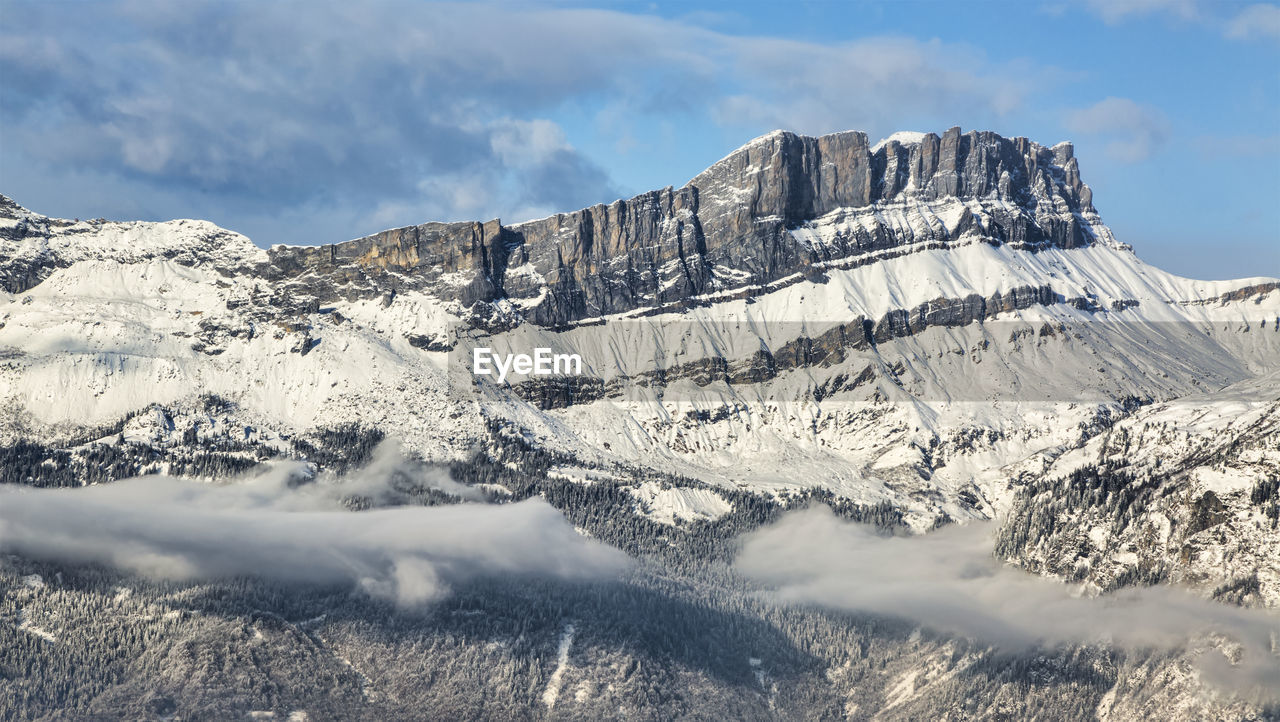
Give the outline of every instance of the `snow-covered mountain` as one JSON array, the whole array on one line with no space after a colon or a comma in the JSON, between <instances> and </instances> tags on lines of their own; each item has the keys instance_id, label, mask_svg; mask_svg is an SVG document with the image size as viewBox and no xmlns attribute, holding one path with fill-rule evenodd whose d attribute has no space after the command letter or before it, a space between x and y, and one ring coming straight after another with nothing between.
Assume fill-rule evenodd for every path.
<instances>
[{"instance_id":1,"label":"snow-covered mountain","mask_svg":"<svg viewBox=\"0 0 1280 722\"><path fill-rule=\"evenodd\" d=\"M1200 281L1174 276L1144 263L1103 224L1069 143L1047 148L1025 139L951 129L944 133L898 133L873 145L858 131L813 138L778 131L749 142L682 186L525 223L427 223L333 245L256 247L249 239L202 221L124 222L52 220L0 196L0 481L49 487L108 481L152 470L202 478L230 475L283 456L338 470L367 460L373 444L389 436L410 456L449 463L494 498L544 495L591 534L623 536L617 514L634 515L664 547L748 530L779 508L819 498L853 518L920 533L957 520L998 519L997 554L1035 572L1082 584L1085 594L1168 580L1235 604L1274 608L1280 601L1280 491L1280 279ZM1111 689L1103 706L1134 710L1157 699L1181 706L1189 719L1206 713L1192 675L1147 658L1134 674L1164 674L1158 687ZM477 347L521 354L541 347L582 358L582 375L475 376L470 365ZM901 675L924 680L956 660L950 644L926 642ZM863 704L926 710L929 704L885 676L886 697Z\"/></svg>"},{"instance_id":2,"label":"snow-covered mountain","mask_svg":"<svg viewBox=\"0 0 1280 722\"><path fill-rule=\"evenodd\" d=\"M941 518L990 517L1011 503L1010 468L1044 467L1129 409L1267 378L1280 367L1280 282L1270 277L1212 282L1179 278L1145 264L1102 223L1068 142L1047 148L1025 139L951 129L942 135L900 133L873 145L858 131L813 138L776 131L733 152L684 186L512 226L499 223L428 223L334 245L258 248L247 239L204 222L127 223L49 219L4 200L0 218L0 279L7 293L0 311L0 402L8 411L0 435L64 443L125 426L161 444L177 444L193 423L214 428L198 399L211 394L231 403L251 440L284 449L279 439L345 423L377 428L427 459L459 458L484 439L493 419L511 425L541 447L580 458L586 465L635 464L659 467L721 486L777 493L819 487L860 503L891 502L921 529ZM469 374L470 350L478 345L518 352L544 346L583 357L585 375L552 379L513 375L509 388ZM1250 403L1280 397L1273 384L1257 381Z\"/></svg>"}]
</instances>

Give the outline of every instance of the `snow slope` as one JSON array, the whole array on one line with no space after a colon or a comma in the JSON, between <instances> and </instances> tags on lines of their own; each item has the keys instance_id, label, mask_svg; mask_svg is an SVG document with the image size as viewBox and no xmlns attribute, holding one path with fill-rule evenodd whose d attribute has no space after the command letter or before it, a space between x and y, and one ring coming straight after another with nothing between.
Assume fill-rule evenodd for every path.
<instances>
[{"instance_id":1,"label":"snow slope","mask_svg":"<svg viewBox=\"0 0 1280 722\"><path fill-rule=\"evenodd\" d=\"M524 261L453 261L431 243L475 244L489 225L424 226L309 253L263 252L243 237L203 222L121 223L48 219L3 199L0 228L4 292L0 308L0 439L74 439L112 427L153 405L197 407L193 400L210 393L236 404L238 419L275 438L351 423L378 428L426 459L452 459L470 454L496 420L534 444L596 466L645 465L719 485L781 495L817 487L862 504L893 503L919 529L946 518L992 517L1013 503L1012 476L1049 473L1056 459L1137 407L1233 386L1265 401L1276 396L1280 351L1280 281L1268 277L1214 282L1179 278L1144 263L1100 221L1068 145L1052 148L952 128L939 143L968 159L927 172L928 187L896 186L852 208L826 202L848 196L814 185L824 210L795 222L753 215L757 201L785 214L806 196L759 185L805 153L856 169L867 151L857 133L812 140L777 132L754 140L698 176L698 207L661 208L661 195L637 197L627 223L656 223L653 240L683 244L684 223L747 234L741 223L778 229L751 241L806 253L802 272L752 282L757 259L717 250L713 282L673 304L621 302L603 306L630 310L592 317L570 307L563 327L524 322L551 294L569 304L546 258L571 249L585 231L567 220L532 250L504 246ZM586 377L555 382L514 374L504 386L470 375L470 351L481 345L500 353L527 353L540 346L581 356ZM715 517L722 508L708 495L641 487L636 499L666 524ZM474 273L491 267L519 295L489 299ZM647 254L614 238L603 245L631 255L592 260L602 272ZM666 283L684 276L685 255L674 254L650 271ZM598 209L599 232L623 233L607 209ZM918 146L931 137L903 132L883 141ZM451 272L411 264L436 252Z\"/></svg>"}]
</instances>

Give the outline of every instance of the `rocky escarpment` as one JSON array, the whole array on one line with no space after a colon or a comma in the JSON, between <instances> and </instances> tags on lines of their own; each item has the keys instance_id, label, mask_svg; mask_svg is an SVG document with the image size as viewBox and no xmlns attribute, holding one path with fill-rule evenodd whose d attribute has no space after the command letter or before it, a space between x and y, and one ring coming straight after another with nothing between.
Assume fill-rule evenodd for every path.
<instances>
[{"instance_id":1,"label":"rocky escarpment","mask_svg":"<svg viewBox=\"0 0 1280 722\"><path fill-rule=\"evenodd\" d=\"M100 261L130 263L164 260L191 267L204 266L228 275L255 273L263 268L268 255L244 236L201 220L176 220L160 223L136 221L116 222L99 219L88 220L51 218L30 211L0 194L0 290L10 293L22 293L41 283L55 271L80 262Z\"/></svg>"},{"instance_id":2,"label":"rocky escarpment","mask_svg":"<svg viewBox=\"0 0 1280 722\"><path fill-rule=\"evenodd\" d=\"M864 132L845 132L815 138L779 131L762 137L735 151L684 185L508 227L499 223L433 223L386 231L366 238L323 247L273 247L266 272L280 280L301 284L315 297L377 296L405 289L423 290L466 306L505 299L514 303L525 320L546 326L687 300L704 294L769 283L829 263L896 248L972 241L1023 246L1073 248L1099 242L1114 243L1093 208L1069 143L1046 148L1026 139L952 128L940 136L930 133L871 146Z\"/></svg>"},{"instance_id":3,"label":"rocky escarpment","mask_svg":"<svg viewBox=\"0 0 1280 722\"><path fill-rule=\"evenodd\" d=\"M543 409L561 408L609 397L621 397L632 384L647 387L661 387L684 378L702 387L719 381L732 385L764 383L792 370L816 367L831 367L844 363L851 353L868 350L891 340L912 336L932 327L960 327L1031 307L1064 304L1081 310L1104 311L1085 297L1066 297L1048 286L1026 286L985 297L974 293L960 299L938 298L910 309L894 309L874 320L860 316L817 334L792 338L771 349L762 338L760 350L748 358L734 360L714 354L675 366L654 369L632 376L617 376L606 380L590 376L534 378L512 385L514 393ZM819 398L862 385L875 377L874 369L870 366L854 377L836 376L814 392ZM1050 337L1066 331L1061 325L1027 323L1016 331Z\"/></svg>"},{"instance_id":4,"label":"rocky escarpment","mask_svg":"<svg viewBox=\"0 0 1280 722\"><path fill-rule=\"evenodd\" d=\"M741 292L802 277L820 278L823 268L858 266L895 256L967 242L1069 248L1114 241L1096 214L1068 143L1046 148L1027 140L953 128L942 134L899 135L872 147L862 132L845 132L814 138L780 131L755 139L683 185L508 227L498 222L429 223L391 230L348 242L321 246L279 246L260 252L244 237L195 220L162 224L61 221L31 213L4 198L0 207L0 285L13 294L35 286L55 270L87 258L135 261L153 257L259 277L277 284L280 294L320 306L338 299L393 297L403 290L422 291L491 318L493 302L511 302L499 325L525 322L558 327L609 314L693 303L710 293Z\"/></svg>"}]
</instances>

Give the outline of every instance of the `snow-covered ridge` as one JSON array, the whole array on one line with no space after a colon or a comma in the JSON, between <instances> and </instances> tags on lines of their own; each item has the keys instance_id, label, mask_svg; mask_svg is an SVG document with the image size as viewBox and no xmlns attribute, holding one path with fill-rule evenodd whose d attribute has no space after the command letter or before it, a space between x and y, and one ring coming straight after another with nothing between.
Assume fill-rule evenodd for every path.
<instances>
[{"instance_id":1,"label":"snow-covered ridge","mask_svg":"<svg viewBox=\"0 0 1280 722\"><path fill-rule=\"evenodd\" d=\"M898 131L883 139L874 144L870 149L873 153L878 151L889 142L896 142L902 145L915 145L920 143L926 135L926 132L908 131Z\"/></svg>"},{"instance_id":2,"label":"snow-covered ridge","mask_svg":"<svg viewBox=\"0 0 1280 722\"><path fill-rule=\"evenodd\" d=\"M1269 371L1280 353L1273 327L1280 310L1276 279L1206 282L1180 278L1148 266L1114 238L1085 200L1068 146L1047 150L1031 143L952 130L944 140L981 152L999 149L1001 162L1049 163L1020 200L996 184L977 196L941 186L961 171L942 171L924 188L906 185L860 206L832 190L829 211L781 219L817 196L768 196L778 189L754 184L780 155L736 159L702 179L702 188L653 192L638 203L567 215L549 225L435 224L282 258L257 248L247 239L204 222L126 223L56 221L8 204L0 213L0 269L15 292L0 296L0 405L14 420L0 434L45 434L76 424L109 424L152 404L182 404L204 392L240 403L245 417L287 433L338 423L375 423L426 456L458 454L483 433L486 418L501 418L528 430L535 443L568 453L635 464L672 464L691 477L772 489L792 488L797 468L806 481L871 503L908 496L890 477L924 489L934 482L910 429L949 434L954 404L987 400L996 392L1075 403L1068 429L1099 406L1123 398L1165 399ZM501 351L543 346L581 354L592 378L621 385L620 393L566 398L552 410L506 389L458 387L447 373L460 335L477 336ZM779 355L851 323L865 329L924 309L954 308L948 323L884 334L838 361L808 360L765 378L728 383L695 373L708 362L742 366L766 352ZM777 131L750 144L752 154L780 142L827 145L822 156L870 152L859 132L808 139ZM713 519L713 500L653 493L657 506ZM567 289L580 293L577 317L539 316ZM867 420L847 408L889 401L913 407ZM981 419L1012 431L1024 422L1020 410L983 415ZM1044 234L1073 224L1088 241L1068 246ZM793 254L772 270L761 267L765 247ZM700 223L708 251L680 256ZM1028 434L1060 443L1064 433L1048 422ZM674 369L691 369L655 385L628 384ZM510 254L497 261L461 251L482 247ZM945 483L944 496L972 482L959 476ZM604 306L614 297L635 297L632 305ZM700 272L708 280L679 285Z\"/></svg>"},{"instance_id":3,"label":"snow-covered ridge","mask_svg":"<svg viewBox=\"0 0 1280 722\"><path fill-rule=\"evenodd\" d=\"M505 227L498 223L429 223L323 247L277 246L265 253L241 236L199 222L175 221L163 224L70 223L38 217L13 205L0 240L12 252L0 264L0 279L10 292L28 289L57 269L87 258L130 262L162 257L186 265L212 265L222 272L291 282L285 295L319 305L413 291L465 308L479 302L512 307L513 321L556 327L627 312L657 312L694 300L707 303L738 293L751 294L797 278L877 262L930 248L958 247L974 242L1074 249L1096 245L1125 249L1094 211L1069 146L1046 149L1027 140L951 128L941 135L908 133L894 135L912 144L887 156L868 147L866 135L855 130L813 138L780 131L761 136L708 169L686 187L651 192L626 201Z\"/></svg>"},{"instance_id":4,"label":"snow-covered ridge","mask_svg":"<svg viewBox=\"0 0 1280 722\"><path fill-rule=\"evenodd\" d=\"M267 262L267 254L242 235L222 228L208 221L184 219L161 222L54 219L30 211L0 195L0 286L13 293L31 287L48 275L49 270L85 261L112 261L122 263L139 263L157 259L168 259L190 266L201 264L224 269L248 268Z\"/></svg>"},{"instance_id":5,"label":"snow-covered ridge","mask_svg":"<svg viewBox=\"0 0 1280 722\"><path fill-rule=\"evenodd\" d=\"M707 167L711 168L721 163L752 148L764 145L773 142L791 132L783 129L774 129L774 130L754 138L731 151Z\"/></svg>"},{"instance_id":6,"label":"snow-covered ridge","mask_svg":"<svg viewBox=\"0 0 1280 722\"><path fill-rule=\"evenodd\" d=\"M204 222L124 223L57 221L0 203L0 447L24 440L47 446L46 467L59 453L96 461L135 446L156 455L144 472L160 471L201 442L244 446L242 461L311 453L301 444L334 427L379 431L426 460L462 461L504 437L557 458L527 474L583 486L581 499L611 499L681 543L683 530L735 529L756 501L827 501L837 508L881 511L903 530L924 533L953 521L1031 519L1000 555L1093 593L1159 568L1172 580L1240 604L1280 605L1278 497L1252 500L1280 469L1280 279L1197 281L1147 266L1103 225L1079 184L1068 144L1026 156L1049 164L1021 200L998 185L976 194L946 192L947 174L861 205L835 193L823 213L788 215L805 196L779 200L752 186L782 155L764 156L695 190L657 190L638 202L557 217L552 224L457 224L451 238L412 229L288 257L288 246L262 252L245 238ZM544 403L525 387L479 382L468 372L468 343L521 353L540 346L582 355L587 374ZM580 713L588 670L609 652L580 616L549 629L537 693L549 712ZM960 666L911 670L885 688L892 712L906 714L944 678L986 658L979 653ZM1135 488L1069 496L1064 477L1094 464L1143 475ZM54 620L24 611L9 620L33 645L63 644L74 635ZM534 315L563 292L562 277L577 272L568 286L587 310L570 325ZM1090 242L1071 246L1006 231L1077 226ZM958 313L867 341L853 332L924 318L923 308ZM690 254L697 225L723 232L712 254ZM767 653L743 652L763 686L775 668ZM761 248L802 258L768 277ZM636 307L603 307L609 294L642 296ZM753 154L788 135L779 131L748 144ZM620 286L623 266L655 281ZM511 254L501 261L477 261L477 248ZM881 144L873 151L903 161L910 153ZM867 686L855 662L846 662L851 685ZM676 285L704 269L715 283ZM24 583L23 594L46 594L38 577ZM509 498L525 487L480 487ZM522 456L509 456L505 468L520 473ZM927 136L894 134L918 146Z\"/></svg>"},{"instance_id":7,"label":"snow-covered ridge","mask_svg":"<svg viewBox=\"0 0 1280 722\"><path fill-rule=\"evenodd\" d=\"M724 498L712 490L677 487L664 488L655 482L646 482L637 487L628 490L636 497L641 507L641 513L658 522L671 525L691 521L714 520L730 512L733 508Z\"/></svg>"}]
</instances>

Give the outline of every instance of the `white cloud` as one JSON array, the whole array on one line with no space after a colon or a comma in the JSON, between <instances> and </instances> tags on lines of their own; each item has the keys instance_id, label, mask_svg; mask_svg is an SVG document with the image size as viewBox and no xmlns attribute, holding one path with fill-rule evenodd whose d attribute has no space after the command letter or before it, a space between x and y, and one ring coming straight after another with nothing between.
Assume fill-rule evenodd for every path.
<instances>
[{"instance_id":1,"label":"white cloud","mask_svg":"<svg viewBox=\"0 0 1280 722\"><path fill-rule=\"evenodd\" d=\"M513 119L505 119L494 124L490 137L490 144L496 154L508 165L519 168L525 168L544 163L556 152L572 150L565 137L563 130L554 122L543 119L536 119L528 121Z\"/></svg>"},{"instance_id":2,"label":"white cloud","mask_svg":"<svg viewBox=\"0 0 1280 722\"><path fill-rule=\"evenodd\" d=\"M1048 69L1016 63L999 68L987 62L984 52L970 46L898 37L867 38L837 46L767 38L722 39L727 54L732 58L732 74L742 92L727 95L717 103L717 116L724 125L753 123L813 134L859 128L876 137L901 129L904 119L919 119L942 127L966 120L975 125L999 119L1016 109L1053 74Z\"/></svg>"},{"instance_id":3,"label":"white cloud","mask_svg":"<svg viewBox=\"0 0 1280 722\"><path fill-rule=\"evenodd\" d=\"M153 476L82 488L52 490L0 485L0 551L71 563L100 563L159 578L192 579L248 575L299 583L349 583L406 606L428 602L447 593L450 584L478 576L529 574L573 579L609 576L629 564L624 553L578 534L559 512L541 500L499 505L468 503L428 507L401 507L355 512L345 510L339 500L352 495L377 499L393 493L396 475L413 474L418 483L470 498L475 491L451 481L443 471L405 465L383 456L373 466L349 477L296 485L296 469L287 464L235 483L210 484Z\"/></svg>"},{"instance_id":4,"label":"white cloud","mask_svg":"<svg viewBox=\"0 0 1280 722\"><path fill-rule=\"evenodd\" d=\"M1246 7L1228 21L1224 30L1225 37L1244 39L1280 39L1280 7L1272 4L1258 3Z\"/></svg>"},{"instance_id":5,"label":"white cloud","mask_svg":"<svg viewBox=\"0 0 1280 722\"><path fill-rule=\"evenodd\" d=\"M1089 107L1070 112L1065 119L1065 126L1073 132L1100 136L1108 140L1107 151L1110 156L1123 162L1139 162L1149 157L1165 143L1169 134L1169 122L1164 113L1155 107L1141 104L1126 98L1109 97Z\"/></svg>"},{"instance_id":6,"label":"white cloud","mask_svg":"<svg viewBox=\"0 0 1280 722\"><path fill-rule=\"evenodd\" d=\"M1128 648L1180 648L1196 635L1223 633L1240 645L1240 660L1231 667L1217 652L1207 653L1198 660L1204 673L1217 682L1247 694L1275 698L1280 686L1280 661L1271 650L1271 639L1279 620L1271 613L1212 603L1168 586L1128 590L1096 599L1076 596L1070 586L1001 565L992 557L988 529L979 525L944 529L918 538L881 537L868 527L840 520L824 506L790 514L777 523L747 536L735 567L749 578L774 587L783 599L850 611L860 611L905 618L939 631L961 635L1006 648L1020 649L1042 644L1107 642Z\"/></svg>"},{"instance_id":7,"label":"white cloud","mask_svg":"<svg viewBox=\"0 0 1280 722\"><path fill-rule=\"evenodd\" d=\"M1198 0L1088 0L1088 7L1110 25L1132 17L1141 17L1156 14L1168 14L1183 20L1194 19L1198 14Z\"/></svg>"},{"instance_id":8,"label":"white cloud","mask_svg":"<svg viewBox=\"0 0 1280 722\"><path fill-rule=\"evenodd\" d=\"M362 224L372 213L382 226L512 215L528 209L570 210L622 196L605 171L571 145L550 116L571 106L609 118L622 145L635 124L655 125L685 115L718 122L744 136L772 125L810 133L857 128L879 137L903 126L987 125L1022 105L1047 77L1040 66L998 66L972 45L876 36L838 45L733 34L655 15L557 6L384 2L355 5L336 2L246 4L187 2L178 13L168 3L136 0L126 3L17 5L0 35L0 73L8 102L0 103L0 124L12 149L2 171L64 205L68 189L90 182L112 189L100 195L112 208L75 209L66 215L128 217L141 205L152 216L207 216L265 241L335 241L375 231ZM37 211L61 213L20 186L4 189ZM455 194L441 190L461 179L467 186Z\"/></svg>"},{"instance_id":9,"label":"white cloud","mask_svg":"<svg viewBox=\"0 0 1280 722\"><path fill-rule=\"evenodd\" d=\"M1203 4L1197 0L1088 0L1087 7L1108 24L1113 25L1131 19L1162 15L1184 21L1199 21L1210 27L1220 27L1224 37L1235 39L1254 39L1263 40L1280 38L1280 7L1272 3L1257 3L1245 6L1232 16L1223 18L1225 12L1240 6L1236 3L1220 2ZM1066 7L1059 5L1048 5L1043 10L1052 14L1060 14Z\"/></svg>"}]
</instances>

